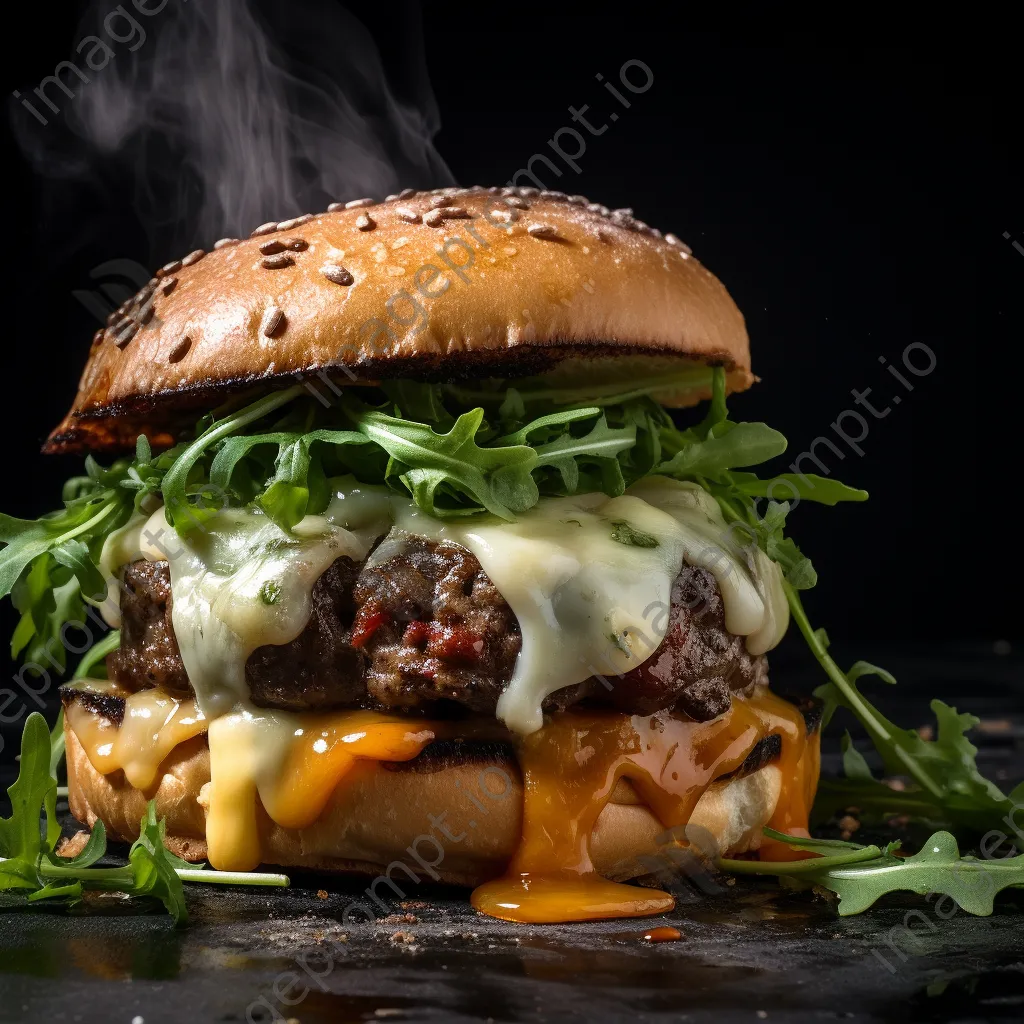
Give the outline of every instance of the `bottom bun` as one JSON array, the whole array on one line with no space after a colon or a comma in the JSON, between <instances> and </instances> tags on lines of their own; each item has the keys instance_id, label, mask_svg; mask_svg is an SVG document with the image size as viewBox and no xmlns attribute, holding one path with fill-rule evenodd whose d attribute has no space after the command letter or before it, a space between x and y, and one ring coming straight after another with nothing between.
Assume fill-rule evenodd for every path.
<instances>
[{"instance_id":1,"label":"bottom bun","mask_svg":"<svg viewBox=\"0 0 1024 1024\"><path fill-rule=\"evenodd\" d=\"M333 794L315 824L300 830L281 828L259 808L261 859L265 864L371 875L403 871L405 879L441 881L473 887L502 874L520 842L523 788L518 766L505 757L401 763L360 761ZM94 768L76 735L66 726L69 801L72 814L91 828L100 819L113 839L136 839L148 799L155 798L157 815L166 821L166 847L192 862L206 859L205 821L210 771L209 749L204 735L182 744L163 762L160 782L146 793L130 786L121 770L104 776ZM706 830L724 856L759 847L762 827L771 818L781 791L781 771L771 763L746 776L714 782L700 798L686 832L696 840L695 827ZM663 827L623 778L602 811L591 837L590 851L597 872L617 882L652 872L650 858L664 841ZM714 849L706 833L697 843L702 849Z\"/></svg>"}]
</instances>

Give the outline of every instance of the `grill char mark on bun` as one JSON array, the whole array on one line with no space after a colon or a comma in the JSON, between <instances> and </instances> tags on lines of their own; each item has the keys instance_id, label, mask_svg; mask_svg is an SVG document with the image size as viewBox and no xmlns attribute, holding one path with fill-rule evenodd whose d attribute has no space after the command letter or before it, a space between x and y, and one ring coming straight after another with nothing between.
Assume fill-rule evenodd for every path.
<instances>
[{"instance_id":1,"label":"grill char mark on bun","mask_svg":"<svg viewBox=\"0 0 1024 1024\"><path fill-rule=\"evenodd\" d=\"M113 450L128 447L138 431L173 437L182 411L217 405L229 391L294 381L295 376L334 369L344 381L416 376L515 376L574 357L651 361L652 367L685 359L728 366L730 389L741 390L752 382L744 320L722 285L681 245L625 213L523 188L508 196L482 188L427 193L260 226L258 235L168 264L135 296L112 314L112 323L96 336L72 411L50 436L45 451ZM270 345L261 332L268 303L282 310L283 320ZM416 321L390 315L394 297L403 293L418 305ZM353 277L351 286L340 287L321 274L325 264L341 264ZM662 396L664 404L692 404L708 394L691 390ZM426 294L416 281L422 267L438 270ZM169 360L186 334L192 341L189 359ZM422 222L431 209L443 217L439 228ZM267 257L260 248L277 241L284 251ZM374 219L374 230L360 230L361 217ZM438 198L451 198L453 206L431 207ZM511 221L493 211L521 211ZM538 223L551 230L529 232Z\"/></svg>"}]
</instances>

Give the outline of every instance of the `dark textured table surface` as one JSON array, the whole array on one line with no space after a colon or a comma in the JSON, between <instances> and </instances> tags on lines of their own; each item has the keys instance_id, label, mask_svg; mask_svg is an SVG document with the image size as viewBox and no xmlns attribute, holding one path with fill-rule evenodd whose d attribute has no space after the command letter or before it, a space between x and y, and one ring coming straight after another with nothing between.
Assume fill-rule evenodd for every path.
<instances>
[{"instance_id":1,"label":"dark textured table surface","mask_svg":"<svg viewBox=\"0 0 1024 1024\"><path fill-rule=\"evenodd\" d=\"M998 897L994 916L940 919L920 896L889 897L864 915L839 919L829 901L811 894L782 892L772 882L740 880L714 894L683 886L676 910L662 918L553 926L514 926L483 917L470 910L463 891L421 888L392 903L374 923L344 924L341 917L367 882L297 875L290 890L255 891L189 886L190 925L180 930L143 904L99 897L79 911L16 910L0 913L0 1021L224 1021L497 1020L735 1020L968 1021L1024 1019L1024 890L1010 890ZM979 651L951 651L947 657L892 662L902 685L872 690L894 719L912 726L927 721L927 697L939 694L986 720L978 736L982 769L1006 787L1024 774L1024 710L1020 660ZM683 933L678 941L652 944L641 939L645 928L671 924ZM832 755L824 770L838 770Z\"/></svg>"}]
</instances>

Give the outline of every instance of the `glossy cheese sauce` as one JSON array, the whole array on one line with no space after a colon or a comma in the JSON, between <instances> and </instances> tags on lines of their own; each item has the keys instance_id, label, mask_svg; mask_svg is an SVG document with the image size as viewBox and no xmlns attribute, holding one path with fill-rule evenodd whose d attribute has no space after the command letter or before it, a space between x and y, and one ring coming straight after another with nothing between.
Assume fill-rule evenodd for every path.
<instances>
[{"instance_id":1,"label":"glossy cheese sauce","mask_svg":"<svg viewBox=\"0 0 1024 1024\"><path fill-rule=\"evenodd\" d=\"M542 727L542 701L554 691L594 676L621 676L643 663L661 644L670 623L671 588L684 563L705 568L714 575L722 594L727 629L745 638L749 652L759 655L778 644L789 622L779 567L756 548L746 551L732 542L716 501L699 486L661 478L644 479L618 498L596 493L563 498L545 498L511 524L489 516L441 519L424 514L413 502L384 488L358 484L350 478L337 481L335 495L322 516L308 516L288 534L258 511L229 508L183 538L166 524L163 510L135 518L105 542L100 564L110 583L104 610L112 624L117 623L115 569L137 558L169 561L173 625L183 662L206 718L228 713L246 702L245 661L259 645L290 643L308 623L313 585L326 568L342 554L361 561L378 537L386 537L370 558L375 563L399 554L411 535L459 543L473 553L518 618L523 644L511 677L497 704L497 716L514 732L524 736Z\"/></svg>"},{"instance_id":2,"label":"glossy cheese sauce","mask_svg":"<svg viewBox=\"0 0 1024 1024\"><path fill-rule=\"evenodd\" d=\"M748 700L734 700L730 712L710 722L700 723L665 712L646 717L599 712L569 712L551 717L542 730L522 740L518 754L524 782L523 839L504 876L479 887L472 894L473 907L491 916L518 922L543 923L648 915L670 909L675 902L666 892L609 882L596 873L589 852L591 834L620 777L629 779L645 804L666 829L687 824L701 796L714 780L737 769L761 738L776 733L782 737L782 755L779 764L783 788L768 825L791 834L807 835L808 814L817 780L817 737L807 738L803 717L794 706L766 691Z\"/></svg>"},{"instance_id":3,"label":"glossy cheese sauce","mask_svg":"<svg viewBox=\"0 0 1024 1024\"><path fill-rule=\"evenodd\" d=\"M66 720L75 733L96 770L103 775L121 769L132 786L150 795L161 777L160 766L178 745L207 731L207 722L194 700L180 701L158 690L148 689L126 696L123 720L119 725L74 701L65 708ZM94 684L86 687L96 692L109 692L110 688Z\"/></svg>"},{"instance_id":4,"label":"glossy cheese sauce","mask_svg":"<svg viewBox=\"0 0 1024 1024\"><path fill-rule=\"evenodd\" d=\"M686 824L704 791L717 779L738 768L759 740L773 733L782 736L781 793L768 824L781 831L805 835L818 772L817 736L807 737L801 712L766 690L749 700L735 701L729 713L703 724L666 712L644 717L610 712L568 711L547 719L544 728L519 741L518 756L523 778L523 830L520 845L504 876L475 889L471 904L485 914L512 921L542 923L653 915L671 910L675 900L665 892L608 881L596 873L590 855L591 834L620 777L629 779L641 799L666 829ZM103 774L122 769L131 784L144 791L155 789L162 761L181 743L209 729L211 781L206 797L208 860L220 870L252 870L261 863L260 811L281 828L299 830L315 824L332 794L359 759L401 762L416 757L432 739L476 731L464 722L430 722L360 710L300 714L253 709L205 721L193 701L181 702L152 689L128 697L121 727L73 702L66 715L94 767ZM786 858L790 848L765 840L760 856Z\"/></svg>"},{"instance_id":5,"label":"glossy cheese sauce","mask_svg":"<svg viewBox=\"0 0 1024 1024\"><path fill-rule=\"evenodd\" d=\"M207 824L208 853L211 865L222 870L252 871L261 861L256 799L273 822L284 828L299 829L311 826L320 815L330 797L357 760L403 761L415 758L436 734L426 723L367 711L346 711L305 714L261 711L256 713L244 711L219 718L210 724L211 778Z\"/></svg>"},{"instance_id":6,"label":"glossy cheese sauce","mask_svg":"<svg viewBox=\"0 0 1024 1024\"><path fill-rule=\"evenodd\" d=\"M73 701L66 707L66 719L96 770L105 775L121 769L130 784L151 796L161 777L161 765L177 746L198 735L209 733L211 783L205 797L207 812L206 834L210 864L221 870L252 870L262 861L258 825L258 804L281 828L302 829L314 824L333 792L358 759L405 761L417 756L435 736L435 729L423 721L359 710L302 714L253 708L207 721L194 700L179 700L153 688L126 696L124 718L119 725ZM104 693L101 682L87 688Z\"/></svg>"}]
</instances>

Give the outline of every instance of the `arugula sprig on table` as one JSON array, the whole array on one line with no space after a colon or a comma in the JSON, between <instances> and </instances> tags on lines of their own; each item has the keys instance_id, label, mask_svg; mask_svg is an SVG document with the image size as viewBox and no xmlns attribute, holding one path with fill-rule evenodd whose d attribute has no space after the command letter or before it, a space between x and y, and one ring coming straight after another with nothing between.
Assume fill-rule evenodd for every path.
<instances>
[{"instance_id":1,"label":"arugula sprig on table","mask_svg":"<svg viewBox=\"0 0 1024 1024\"><path fill-rule=\"evenodd\" d=\"M10 818L0 818L0 891L19 893L30 903L45 900L79 901L86 890L119 892L131 896L146 896L158 899L179 924L187 920L183 881L198 881L218 884L289 885L286 875L239 872L218 872L187 862L173 855L164 845L165 824L156 817L155 801L150 800L140 824L140 836L129 849L127 865L119 867L94 867L107 851L103 822L97 821L84 848L73 858L62 857L55 851L62 832L56 814L57 781L55 771L58 754L53 750L51 733L39 712L29 715L23 732L19 775L8 791L12 812Z\"/></svg>"},{"instance_id":2,"label":"arugula sprig on table","mask_svg":"<svg viewBox=\"0 0 1024 1024\"><path fill-rule=\"evenodd\" d=\"M961 856L955 837L942 830L932 835L917 854L907 857L897 856L898 841L881 848L836 840L803 839L765 828L763 833L768 837L814 855L806 859L791 861L758 861L720 858L717 863L721 869L734 874L776 875L794 887L820 886L839 895L839 916L848 916L865 911L884 895L899 891L907 891L919 894L940 893L951 897L964 911L979 916L991 916L995 894L1009 887L1024 887L1024 854L1009 858L985 860Z\"/></svg>"}]
</instances>

